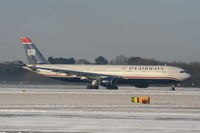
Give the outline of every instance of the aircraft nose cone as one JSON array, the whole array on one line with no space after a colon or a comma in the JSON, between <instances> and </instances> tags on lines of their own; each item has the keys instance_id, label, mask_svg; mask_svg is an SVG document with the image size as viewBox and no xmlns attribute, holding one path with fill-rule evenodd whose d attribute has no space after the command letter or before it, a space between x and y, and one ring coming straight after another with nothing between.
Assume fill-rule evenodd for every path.
<instances>
[{"instance_id":1,"label":"aircraft nose cone","mask_svg":"<svg viewBox=\"0 0 200 133\"><path fill-rule=\"evenodd\" d=\"M187 73L185 77L185 79L189 79L191 76L191 74Z\"/></svg>"},{"instance_id":2,"label":"aircraft nose cone","mask_svg":"<svg viewBox=\"0 0 200 133\"><path fill-rule=\"evenodd\" d=\"M189 78L193 75L190 74L188 74L188 78Z\"/></svg>"}]
</instances>

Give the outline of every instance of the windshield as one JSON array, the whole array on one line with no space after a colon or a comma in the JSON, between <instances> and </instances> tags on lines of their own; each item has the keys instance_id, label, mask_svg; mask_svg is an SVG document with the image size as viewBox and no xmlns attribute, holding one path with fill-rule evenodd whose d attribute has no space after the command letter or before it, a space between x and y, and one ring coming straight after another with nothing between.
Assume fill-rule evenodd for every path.
<instances>
[{"instance_id":1,"label":"windshield","mask_svg":"<svg viewBox=\"0 0 200 133\"><path fill-rule=\"evenodd\" d=\"M180 71L180 73L189 73L185 70L181 70L183 71Z\"/></svg>"}]
</instances>

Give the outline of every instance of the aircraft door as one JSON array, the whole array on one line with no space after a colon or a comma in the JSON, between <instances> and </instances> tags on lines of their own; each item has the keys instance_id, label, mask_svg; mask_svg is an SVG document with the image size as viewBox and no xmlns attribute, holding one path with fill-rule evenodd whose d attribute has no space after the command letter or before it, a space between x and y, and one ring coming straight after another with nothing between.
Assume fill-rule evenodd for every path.
<instances>
[{"instance_id":1,"label":"aircraft door","mask_svg":"<svg viewBox=\"0 0 200 133\"><path fill-rule=\"evenodd\" d=\"M168 74L169 76L173 76L174 75L174 71L171 69L169 69Z\"/></svg>"}]
</instances>

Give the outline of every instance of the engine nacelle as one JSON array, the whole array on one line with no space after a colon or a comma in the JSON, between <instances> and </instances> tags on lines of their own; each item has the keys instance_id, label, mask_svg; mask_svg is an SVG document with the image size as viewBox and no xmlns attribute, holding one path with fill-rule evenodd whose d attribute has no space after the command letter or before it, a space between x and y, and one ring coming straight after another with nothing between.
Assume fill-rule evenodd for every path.
<instances>
[{"instance_id":1,"label":"engine nacelle","mask_svg":"<svg viewBox=\"0 0 200 133\"><path fill-rule=\"evenodd\" d=\"M100 82L103 87L107 87L105 88L107 89L117 90L118 89L117 82L115 79L102 79L104 80L100 80L102 81Z\"/></svg>"},{"instance_id":2,"label":"engine nacelle","mask_svg":"<svg viewBox=\"0 0 200 133\"><path fill-rule=\"evenodd\" d=\"M102 80L101 83L102 86L105 87L112 86L113 84L112 85L112 80Z\"/></svg>"},{"instance_id":3,"label":"engine nacelle","mask_svg":"<svg viewBox=\"0 0 200 133\"><path fill-rule=\"evenodd\" d=\"M103 87L110 87L117 86L117 80L115 79L105 78L107 79L102 79L100 83Z\"/></svg>"}]
</instances>

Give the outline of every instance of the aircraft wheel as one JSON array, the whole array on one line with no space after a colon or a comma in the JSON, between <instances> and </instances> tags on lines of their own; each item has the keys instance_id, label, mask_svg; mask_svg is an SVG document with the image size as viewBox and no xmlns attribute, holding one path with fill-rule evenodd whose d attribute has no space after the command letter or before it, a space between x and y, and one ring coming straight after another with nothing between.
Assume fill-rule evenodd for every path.
<instances>
[{"instance_id":1,"label":"aircraft wheel","mask_svg":"<svg viewBox=\"0 0 200 133\"><path fill-rule=\"evenodd\" d=\"M88 84L87 89L99 89L99 86L97 85L89 85Z\"/></svg>"},{"instance_id":2,"label":"aircraft wheel","mask_svg":"<svg viewBox=\"0 0 200 133\"><path fill-rule=\"evenodd\" d=\"M99 86L95 85L94 84L93 89L99 89Z\"/></svg>"},{"instance_id":3,"label":"aircraft wheel","mask_svg":"<svg viewBox=\"0 0 200 133\"><path fill-rule=\"evenodd\" d=\"M92 89L92 85L88 85L86 88L88 89Z\"/></svg>"},{"instance_id":4,"label":"aircraft wheel","mask_svg":"<svg viewBox=\"0 0 200 133\"><path fill-rule=\"evenodd\" d=\"M172 91L175 91L175 87L173 87L169 89Z\"/></svg>"},{"instance_id":5,"label":"aircraft wheel","mask_svg":"<svg viewBox=\"0 0 200 133\"><path fill-rule=\"evenodd\" d=\"M170 88L171 91L175 91L175 85L172 84Z\"/></svg>"}]
</instances>

